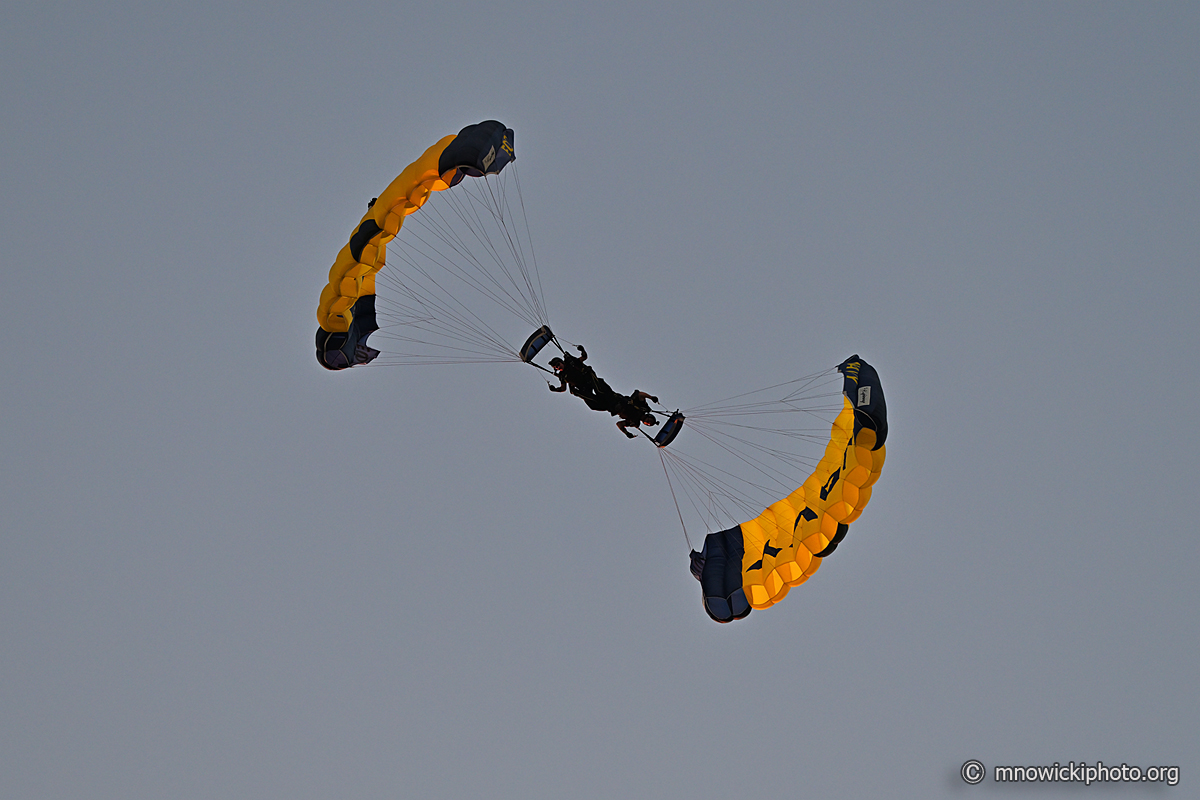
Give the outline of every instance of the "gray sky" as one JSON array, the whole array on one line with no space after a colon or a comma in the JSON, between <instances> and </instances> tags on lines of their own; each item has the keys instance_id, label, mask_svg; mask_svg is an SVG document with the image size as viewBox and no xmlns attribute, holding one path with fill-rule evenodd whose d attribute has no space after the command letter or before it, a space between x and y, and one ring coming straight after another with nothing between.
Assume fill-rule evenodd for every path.
<instances>
[{"instance_id":1,"label":"gray sky","mask_svg":"<svg viewBox=\"0 0 1200 800\"><path fill-rule=\"evenodd\" d=\"M0 796L15 798L575 798L1076 796L1077 786L965 786L959 765L1094 763L1181 767L1180 786L1091 786L1100 796L1187 795L1200 767L1194 490L1200 234L1200 10L1194 3L698 4L467 3L189 4L10 3L0 35L0 224L8 343L0 431ZM831 366L857 351L879 368L890 406L888 461L870 505L834 558L778 606L726 627L706 618L658 458L517 365L322 371L312 356L316 300L329 266L369 199L435 139L489 117L516 129L521 181L552 321L615 385L646 388L683 407Z\"/></svg>"}]
</instances>

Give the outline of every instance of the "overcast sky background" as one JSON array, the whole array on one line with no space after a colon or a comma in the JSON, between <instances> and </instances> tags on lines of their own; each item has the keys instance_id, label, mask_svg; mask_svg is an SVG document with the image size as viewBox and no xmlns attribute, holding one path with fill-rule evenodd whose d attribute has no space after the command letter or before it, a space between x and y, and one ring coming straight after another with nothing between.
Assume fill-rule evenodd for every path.
<instances>
[{"instance_id":1,"label":"overcast sky background","mask_svg":"<svg viewBox=\"0 0 1200 800\"><path fill-rule=\"evenodd\" d=\"M1200 6L1189 3L802 4L668 3L49 3L9 3L0 33L0 229L7 368L0 382L0 796L8 798L577 798L1074 796L1079 787L965 786L959 766L1079 762L1182 767L1179 787L1091 787L1102 796L1184 796L1200 768L1196 483L1200 247ZM707 619L658 458L520 365L321 370L312 354L318 291L366 202L435 139L489 117L515 128L521 181L552 323L619 388L641 387L684 407L832 366L857 351L879 368L891 413L887 463L870 505L834 558L778 606L723 627Z\"/></svg>"}]
</instances>

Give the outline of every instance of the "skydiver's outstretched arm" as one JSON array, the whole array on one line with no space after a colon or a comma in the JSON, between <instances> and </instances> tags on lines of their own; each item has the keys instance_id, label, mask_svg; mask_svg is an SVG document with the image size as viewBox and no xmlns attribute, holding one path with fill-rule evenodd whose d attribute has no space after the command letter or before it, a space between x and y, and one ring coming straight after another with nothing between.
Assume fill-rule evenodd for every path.
<instances>
[{"instance_id":1,"label":"skydiver's outstretched arm","mask_svg":"<svg viewBox=\"0 0 1200 800\"><path fill-rule=\"evenodd\" d=\"M555 392L562 392L566 391L567 387L567 383L566 378L560 375L560 386L556 387L548 382L548 387L550 391Z\"/></svg>"},{"instance_id":2,"label":"skydiver's outstretched arm","mask_svg":"<svg viewBox=\"0 0 1200 800\"><path fill-rule=\"evenodd\" d=\"M580 352L579 361L581 362L586 361L588 357L586 351L582 345L576 345L576 349Z\"/></svg>"},{"instance_id":3,"label":"skydiver's outstretched arm","mask_svg":"<svg viewBox=\"0 0 1200 800\"><path fill-rule=\"evenodd\" d=\"M627 438L632 439L636 438L636 434L630 432L626 427L629 423L623 419L615 423L618 428ZM637 422L632 424L637 425Z\"/></svg>"}]
</instances>

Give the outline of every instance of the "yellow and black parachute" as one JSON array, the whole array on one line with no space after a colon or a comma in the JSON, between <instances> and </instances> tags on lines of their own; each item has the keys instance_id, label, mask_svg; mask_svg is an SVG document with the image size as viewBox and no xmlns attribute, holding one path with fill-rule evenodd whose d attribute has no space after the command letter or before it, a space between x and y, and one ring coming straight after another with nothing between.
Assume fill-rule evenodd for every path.
<instances>
[{"instance_id":1,"label":"yellow and black parachute","mask_svg":"<svg viewBox=\"0 0 1200 800\"><path fill-rule=\"evenodd\" d=\"M378 329L376 301L376 279L386 261L386 246L397 236L407 217L422 208L433 194L454 187L466 177L478 178L500 174L515 158L513 130L491 119L462 129L457 135L443 137L412 163L373 201L331 267L327 284L321 292L317 315L316 354L319 364L333 371L373 361L380 353L366 343L369 335ZM420 323L441 315L442 319L455 319L457 299L433 296L406 283L399 287L417 306L409 309L409 318ZM473 333L476 323L468 318Z\"/></svg>"},{"instance_id":2,"label":"yellow and black parachute","mask_svg":"<svg viewBox=\"0 0 1200 800\"><path fill-rule=\"evenodd\" d=\"M884 463L888 428L884 396L876 370L855 354L836 368L842 376L842 406L834 421L821 460L802 485L752 519L728 529L707 535L701 552L692 551L692 573L701 583L704 608L715 621L728 622L747 616L753 608L764 609L784 599L791 587L801 584L816 572L822 561L836 549L869 500Z\"/></svg>"}]
</instances>

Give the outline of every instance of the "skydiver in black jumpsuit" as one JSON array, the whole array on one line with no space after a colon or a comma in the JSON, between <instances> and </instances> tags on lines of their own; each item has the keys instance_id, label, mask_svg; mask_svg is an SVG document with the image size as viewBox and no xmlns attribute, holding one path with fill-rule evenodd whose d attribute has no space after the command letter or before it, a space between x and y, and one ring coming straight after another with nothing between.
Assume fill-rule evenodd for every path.
<instances>
[{"instance_id":1,"label":"skydiver in black jumpsuit","mask_svg":"<svg viewBox=\"0 0 1200 800\"><path fill-rule=\"evenodd\" d=\"M554 358L549 362L560 381L559 387L549 385L549 389L554 392L561 392L569 390L571 394L581 398L592 410L609 411L620 398L603 379L599 378L591 367L585 364L587 353L582 345L576 345L581 355L577 357L565 353L563 358Z\"/></svg>"},{"instance_id":2,"label":"skydiver in black jumpsuit","mask_svg":"<svg viewBox=\"0 0 1200 800\"><path fill-rule=\"evenodd\" d=\"M616 425L627 438L637 438L626 428L630 426L637 427L641 424L652 426L657 425L657 420L651 413L646 399L658 402L658 398L638 390L627 397L617 393L586 364L587 354L582 345L577 345L580 357L564 354L563 358L554 358L549 362L561 383L557 388L551 384L547 387L554 392L570 391L574 395L583 399L590 409L609 413L620 418Z\"/></svg>"},{"instance_id":3,"label":"skydiver in black jumpsuit","mask_svg":"<svg viewBox=\"0 0 1200 800\"><path fill-rule=\"evenodd\" d=\"M627 426L637 428L643 423L651 427L655 426L659 423L651 412L647 400L658 403L658 398L654 396L636 389L629 397L619 396L618 401L608 413L621 418L615 425L627 438L634 439L637 435L628 431Z\"/></svg>"}]
</instances>

